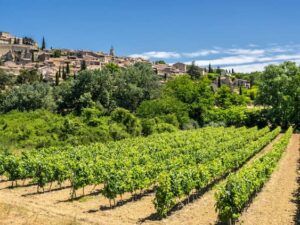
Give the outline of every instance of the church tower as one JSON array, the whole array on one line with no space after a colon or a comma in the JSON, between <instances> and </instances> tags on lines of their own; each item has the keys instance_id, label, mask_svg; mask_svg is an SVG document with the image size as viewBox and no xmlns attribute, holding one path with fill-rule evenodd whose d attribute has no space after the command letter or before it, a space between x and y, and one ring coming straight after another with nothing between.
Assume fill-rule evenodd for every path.
<instances>
[{"instance_id":1,"label":"church tower","mask_svg":"<svg viewBox=\"0 0 300 225\"><path fill-rule=\"evenodd\" d=\"M111 46L110 51L110 56L115 56L114 48L115 47Z\"/></svg>"}]
</instances>

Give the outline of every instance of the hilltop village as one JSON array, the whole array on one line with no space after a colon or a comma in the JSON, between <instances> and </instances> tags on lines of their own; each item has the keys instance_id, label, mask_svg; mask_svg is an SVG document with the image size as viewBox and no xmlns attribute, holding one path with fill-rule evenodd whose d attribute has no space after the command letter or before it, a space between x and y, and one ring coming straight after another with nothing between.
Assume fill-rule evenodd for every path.
<instances>
[{"instance_id":1,"label":"hilltop village","mask_svg":"<svg viewBox=\"0 0 300 225\"><path fill-rule=\"evenodd\" d=\"M7 32L0 32L0 69L13 74L18 75L21 69L37 69L44 79L51 80L55 78L56 73L61 72L67 67L71 75L75 75L84 67L92 70L99 69L101 70L106 64L113 63L117 65L121 68L127 67L138 62L148 63L151 64L151 62L142 58L137 58L116 56L113 46L108 53L100 52L96 52L85 50L55 49L54 48L46 49L44 38L41 48L33 39L26 37L22 38L16 37ZM163 64L153 64L153 68L159 76L170 76L176 74L182 74L186 73L186 65L182 63L177 63L173 65Z\"/></svg>"},{"instance_id":2,"label":"hilltop village","mask_svg":"<svg viewBox=\"0 0 300 225\"><path fill-rule=\"evenodd\" d=\"M8 73L16 75L20 74L20 70L37 70L44 80L49 81L55 81L57 74L61 80L66 72L68 76L75 76L83 69L95 70L97 69L101 70L106 64L114 64L121 68L125 68L139 62L150 64L155 72L161 79L163 81L175 76L187 73L187 69L188 65L178 62L171 65L171 64L151 62L142 58L125 57L116 55L113 47L111 47L109 53L89 51L90 50L79 50L63 49L51 48L47 50L44 37L40 47L36 41L29 37L17 37L7 32L0 32L0 69ZM238 87L242 86L248 88L250 87L250 82L243 79L232 79L229 72L222 70L219 77L214 80L213 84L215 87L221 84L225 84L234 87ZM203 68L197 67L199 75L204 75L209 72L207 68Z\"/></svg>"}]
</instances>

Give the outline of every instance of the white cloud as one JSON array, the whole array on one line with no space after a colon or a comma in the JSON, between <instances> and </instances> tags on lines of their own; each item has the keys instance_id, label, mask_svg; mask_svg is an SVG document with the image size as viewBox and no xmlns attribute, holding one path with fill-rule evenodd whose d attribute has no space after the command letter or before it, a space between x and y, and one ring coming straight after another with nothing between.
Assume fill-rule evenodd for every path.
<instances>
[{"instance_id":1,"label":"white cloud","mask_svg":"<svg viewBox=\"0 0 300 225\"><path fill-rule=\"evenodd\" d=\"M224 53L228 54L241 55L261 55L265 54L266 50L262 49L250 49L234 48L236 49L232 49L224 50Z\"/></svg>"},{"instance_id":2,"label":"white cloud","mask_svg":"<svg viewBox=\"0 0 300 225\"><path fill-rule=\"evenodd\" d=\"M290 46L286 46L282 47L278 46L273 46L270 48L263 49L257 48L253 49L249 48L228 48L230 49L218 48L216 47L212 49L206 49L193 52L180 53L178 52L155 51L143 52L145 53L137 54L133 54L129 56L134 57L140 57L146 59L161 59L184 58L194 58L203 57L211 55L222 55L224 59L233 57L237 56L242 57L250 57L254 56L259 57L269 54L276 53L282 53L291 51L294 49ZM228 55L230 56L226 57L224 55Z\"/></svg>"},{"instance_id":3,"label":"white cloud","mask_svg":"<svg viewBox=\"0 0 300 225\"><path fill-rule=\"evenodd\" d=\"M240 64L251 63L256 61L256 57L252 56L240 55L236 56L234 56L224 57L216 59L206 60L195 60L195 64L199 66L206 66L210 64L215 65L219 65L217 66L224 65L229 65L227 64L233 65ZM187 63L190 64L190 62Z\"/></svg>"},{"instance_id":4,"label":"white cloud","mask_svg":"<svg viewBox=\"0 0 300 225\"><path fill-rule=\"evenodd\" d=\"M194 58L202 56L207 56L213 54L218 54L221 52L217 50L200 50L202 51L198 51L189 53L183 53L182 56L185 57L190 58Z\"/></svg>"},{"instance_id":5,"label":"white cloud","mask_svg":"<svg viewBox=\"0 0 300 225\"><path fill-rule=\"evenodd\" d=\"M253 56L241 55L225 57L215 59L207 60L197 60L196 59L195 64L199 66L206 66L209 64L216 66L240 65L245 64L256 63L260 62L261 63L268 62L268 63L272 62L290 60L300 60L300 54L293 54L289 55L287 54L283 54L281 55L273 55L265 57L257 56ZM185 63L189 64L192 62L187 62Z\"/></svg>"},{"instance_id":6,"label":"white cloud","mask_svg":"<svg viewBox=\"0 0 300 225\"><path fill-rule=\"evenodd\" d=\"M152 52L147 52L140 54L133 54L129 56L131 57L138 58L138 57L146 59L156 58L157 59L166 59L175 58L179 58L182 56L179 53L173 52L154 51L150 51Z\"/></svg>"},{"instance_id":7,"label":"white cloud","mask_svg":"<svg viewBox=\"0 0 300 225\"><path fill-rule=\"evenodd\" d=\"M281 61L268 61L270 62L259 63L249 64L241 65L227 66L222 68L226 69L230 69L229 70L233 68L236 72L246 73L249 72L259 71L263 71L266 66L273 64L273 65L277 65L283 62ZM299 65L300 63L300 59L296 59L298 60L289 60L295 62Z\"/></svg>"},{"instance_id":8,"label":"white cloud","mask_svg":"<svg viewBox=\"0 0 300 225\"><path fill-rule=\"evenodd\" d=\"M178 61L187 61L186 64L190 64L192 60L199 66L204 67L208 66L210 64L215 67L220 66L223 68L234 68L238 71L242 72L246 72L258 70L263 70L264 67L272 63L278 64L284 61L295 61L300 62L300 45L294 44L290 44L282 46L275 44L269 45L265 48L260 48L254 44L250 44L247 48L225 48L215 47L211 49L206 49L193 52L185 53L174 52L154 51L147 52L140 54L134 54L130 56L135 57L141 57L147 59L175 59Z\"/></svg>"},{"instance_id":9,"label":"white cloud","mask_svg":"<svg viewBox=\"0 0 300 225\"><path fill-rule=\"evenodd\" d=\"M259 71L263 71L265 67L271 64L278 64L278 62L271 62L267 63L258 63L254 64L238 65L224 67L224 69L228 69L231 70L232 68L237 72L245 73L250 72Z\"/></svg>"},{"instance_id":10,"label":"white cloud","mask_svg":"<svg viewBox=\"0 0 300 225\"><path fill-rule=\"evenodd\" d=\"M274 55L266 57L262 57L257 59L258 62L263 62L275 60L295 60L300 59L300 54L283 54L281 55Z\"/></svg>"}]
</instances>

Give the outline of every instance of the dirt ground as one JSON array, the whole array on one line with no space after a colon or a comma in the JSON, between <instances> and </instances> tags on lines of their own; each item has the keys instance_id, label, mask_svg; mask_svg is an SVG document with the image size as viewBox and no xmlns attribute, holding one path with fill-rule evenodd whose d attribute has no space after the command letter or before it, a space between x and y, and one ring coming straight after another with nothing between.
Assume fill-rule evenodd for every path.
<instances>
[{"instance_id":1,"label":"dirt ground","mask_svg":"<svg viewBox=\"0 0 300 225\"><path fill-rule=\"evenodd\" d=\"M48 225L59 224L65 225L68 224L110 224L114 225L127 224L154 224L161 225L165 224L198 225L205 225L216 224L217 220L217 215L214 208L214 189L208 191L189 204L174 212L164 220L157 220L155 216L155 210L152 201L154 197L154 193L149 193L142 197L136 201L131 201L129 195L123 197L125 200L123 205L118 206L113 209L107 209L109 202L100 194L98 194L101 187L97 187L91 194L72 202L68 201L70 194L70 188L65 188L44 193L36 194L36 186L29 186L13 188L9 188L11 182L0 182L0 224ZM287 151L280 163L279 169L275 171L271 179L246 212L242 215L243 224L293 224L293 217L297 209L296 203L292 202L293 198L293 194L297 188L297 171L299 156L299 135L294 135ZM88 194L93 187L89 187L84 191ZM265 151L270 149L271 145L264 150ZM80 195L81 191L80 189L77 194Z\"/></svg>"}]
</instances>

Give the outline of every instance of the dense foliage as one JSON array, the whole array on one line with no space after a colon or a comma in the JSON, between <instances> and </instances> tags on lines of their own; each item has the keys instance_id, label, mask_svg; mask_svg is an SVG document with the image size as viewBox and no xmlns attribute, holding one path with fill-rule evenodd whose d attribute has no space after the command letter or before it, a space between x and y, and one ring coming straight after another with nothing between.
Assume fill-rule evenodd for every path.
<instances>
[{"instance_id":1,"label":"dense foliage","mask_svg":"<svg viewBox=\"0 0 300 225\"><path fill-rule=\"evenodd\" d=\"M9 149L13 150L25 148L28 149L54 146L86 144L97 141L107 142L112 139L109 133L109 118L104 116L99 116L99 112L97 109L95 113L87 112L93 110L88 108L81 117L70 115L64 117L60 115L49 112L45 110L39 110L32 112L19 112L15 111L1 116L0 121L0 141L1 145L0 149Z\"/></svg>"},{"instance_id":2,"label":"dense foliage","mask_svg":"<svg viewBox=\"0 0 300 225\"><path fill-rule=\"evenodd\" d=\"M259 89L257 102L265 106L269 107L268 114L272 124L278 124L286 128L291 125L299 127L300 121L300 69L295 63L287 62L280 65L271 65L266 68L261 77L261 81L259 85Z\"/></svg>"},{"instance_id":3,"label":"dense foliage","mask_svg":"<svg viewBox=\"0 0 300 225\"><path fill-rule=\"evenodd\" d=\"M179 129L192 129L207 126L254 126L263 127L271 124L274 128L278 125L285 127L292 125L296 127L300 124L299 117L299 67L292 63L287 63L277 66L269 66L263 73L239 74L232 74L232 77L248 79L253 83L251 89L243 88L235 89L226 85L214 88L212 82L218 74L213 71L206 76L198 76L199 68L194 65L189 67L189 74L175 77L165 82L160 82L150 65L138 63L127 68L121 68L113 64L109 64L102 70L83 70L75 76L68 76L62 81L52 83L45 80L34 70L22 70L20 75L16 77L0 70L0 111L3 124L16 124L16 128L2 129L1 145L3 149L10 143L18 148L50 146L65 141L72 144L83 144L95 141L119 140L125 138L156 133L173 132ZM44 134L40 132L34 121L22 119L22 127L31 127L30 132L25 130L29 134L19 141L9 134L10 130L18 129L23 113L11 112L17 110L24 113L25 117L43 118L43 112L39 116L40 109L49 111L49 121L60 119L55 129L50 129L41 144L40 140ZM47 120L41 120L38 125L46 128L51 126ZM118 120L116 116L117 112L122 114L126 119ZM60 127L67 127L60 133L55 131ZM90 131L90 139L83 130ZM40 136L40 138L33 138L33 136ZM256 107L253 103L260 104ZM81 132L73 132L74 129ZM52 131L55 135L51 136Z\"/></svg>"}]
</instances>

